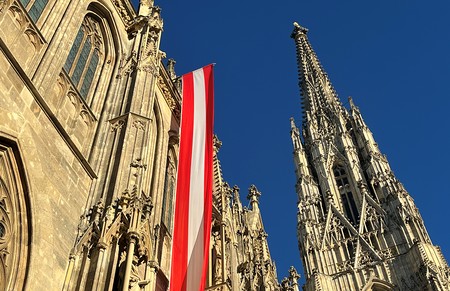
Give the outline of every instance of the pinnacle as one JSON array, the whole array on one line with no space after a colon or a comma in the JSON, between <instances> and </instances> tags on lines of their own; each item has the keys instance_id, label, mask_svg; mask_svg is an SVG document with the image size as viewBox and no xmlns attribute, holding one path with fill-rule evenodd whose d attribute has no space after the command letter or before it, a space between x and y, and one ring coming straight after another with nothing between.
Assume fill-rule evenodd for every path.
<instances>
[{"instance_id":1,"label":"pinnacle","mask_svg":"<svg viewBox=\"0 0 450 291\"><path fill-rule=\"evenodd\" d=\"M296 128L295 121L293 117L290 117L291 130L294 130Z\"/></svg>"},{"instance_id":2,"label":"pinnacle","mask_svg":"<svg viewBox=\"0 0 450 291\"><path fill-rule=\"evenodd\" d=\"M296 22L293 23L294 27L294 31L292 33L291 37L293 38L298 34L302 34L306 35L308 31L308 29L304 27L303 27Z\"/></svg>"}]
</instances>

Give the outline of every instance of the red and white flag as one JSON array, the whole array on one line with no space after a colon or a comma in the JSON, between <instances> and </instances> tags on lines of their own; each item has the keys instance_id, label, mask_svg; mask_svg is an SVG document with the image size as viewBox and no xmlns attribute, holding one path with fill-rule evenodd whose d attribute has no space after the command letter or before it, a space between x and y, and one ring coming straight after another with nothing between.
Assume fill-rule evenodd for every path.
<instances>
[{"instance_id":1,"label":"red and white flag","mask_svg":"<svg viewBox=\"0 0 450 291\"><path fill-rule=\"evenodd\" d=\"M182 101L181 124L180 143L175 206L174 230L173 239L170 284L170 291L203 291L205 287L209 250L212 206L213 126L214 93L213 88L213 65L209 65L203 68L187 74L182 77Z\"/></svg>"}]
</instances>

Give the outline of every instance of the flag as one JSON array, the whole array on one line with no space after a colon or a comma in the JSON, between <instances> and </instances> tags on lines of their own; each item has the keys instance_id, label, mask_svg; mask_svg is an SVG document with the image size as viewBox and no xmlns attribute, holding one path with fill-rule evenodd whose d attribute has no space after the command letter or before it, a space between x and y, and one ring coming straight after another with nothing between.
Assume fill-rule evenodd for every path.
<instances>
[{"instance_id":1,"label":"flag","mask_svg":"<svg viewBox=\"0 0 450 291\"><path fill-rule=\"evenodd\" d=\"M175 206L174 231L173 235L170 283L170 291L203 291L205 287L208 260L210 236L212 204L212 183L213 176L212 172L213 158L213 110L214 106L213 77L213 64L182 76L182 103L180 139Z\"/></svg>"}]
</instances>

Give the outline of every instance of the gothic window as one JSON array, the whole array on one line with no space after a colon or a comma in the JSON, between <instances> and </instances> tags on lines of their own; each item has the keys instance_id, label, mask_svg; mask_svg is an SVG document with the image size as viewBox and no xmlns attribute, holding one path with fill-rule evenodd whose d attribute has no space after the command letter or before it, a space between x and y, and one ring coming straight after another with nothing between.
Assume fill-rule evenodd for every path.
<instances>
[{"instance_id":1,"label":"gothic window","mask_svg":"<svg viewBox=\"0 0 450 291\"><path fill-rule=\"evenodd\" d=\"M175 183L176 179L175 177L176 171L175 158L173 150L169 150L169 153L167 163L166 174L165 179L163 199L162 206L162 222L170 232L172 226L173 214L173 201L175 193Z\"/></svg>"},{"instance_id":2,"label":"gothic window","mask_svg":"<svg viewBox=\"0 0 450 291\"><path fill-rule=\"evenodd\" d=\"M356 224L358 217L358 212L354 198L350 188L349 178L343 166L338 165L334 167L333 171L337 187L339 191L343 208L347 217L352 223Z\"/></svg>"},{"instance_id":3,"label":"gothic window","mask_svg":"<svg viewBox=\"0 0 450 291\"><path fill-rule=\"evenodd\" d=\"M31 19L35 22L39 19L44 9L48 2L48 0L20 0L20 1L27 11Z\"/></svg>"},{"instance_id":4,"label":"gothic window","mask_svg":"<svg viewBox=\"0 0 450 291\"><path fill-rule=\"evenodd\" d=\"M89 15L84 18L84 20L78 32L65 63L64 69L69 76L72 82L79 92L81 96L85 99L87 98L95 79L98 78L97 73L105 59L104 48L104 42L99 23L95 18Z\"/></svg>"},{"instance_id":5,"label":"gothic window","mask_svg":"<svg viewBox=\"0 0 450 291\"><path fill-rule=\"evenodd\" d=\"M377 237L372 233L371 235L370 233L369 240L372 246L375 250L379 250L380 248L380 246L379 246Z\"/></svg>"},{"instance_id":6,"label":"gothic window","mask_svg":"<svg viewBox=\"0 0 450 291\"><path fill-rule=\"evenodd\" d=\"M8 144L2 144L0 139L0 290L22 290L26 275L29 239L29 232L28 225L29 221L28 212L26 206L26 187L24 183L23 172L20 162L20 158L16 148L12 147Z\"/></svg>"},{"instance_id":7,"label":"gothic window","mask_svg":"<svg viewBox=\"0 0 450 291\"><path fill-rule=\"evenodd\" d=\"M348 240L346 243L346 246L348 259L352 260L354 257L355 253L354 246L352 240Z\"/></svg>"}]
</instances>

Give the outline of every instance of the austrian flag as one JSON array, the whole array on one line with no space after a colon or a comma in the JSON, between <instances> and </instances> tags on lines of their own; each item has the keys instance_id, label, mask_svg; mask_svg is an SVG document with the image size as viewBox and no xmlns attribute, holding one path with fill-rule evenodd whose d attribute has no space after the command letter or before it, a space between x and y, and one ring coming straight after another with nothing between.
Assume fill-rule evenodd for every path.
<instances>
[{"instance_id":1,"label":"austrian flag","mask_svg":"<svg viewBox=\"0 0 450 291\"><path fill-rule=\"evenodd\" d=\"M203 68L187 74L182 77L182 103L179 156L175 205L175 211L170 283L170 291L204 291L205 283L208 260L210 237L212 202L212 190L213 140L214 99L213 84L213 65L209 65Z\"/></svg>"}]
</instances>

